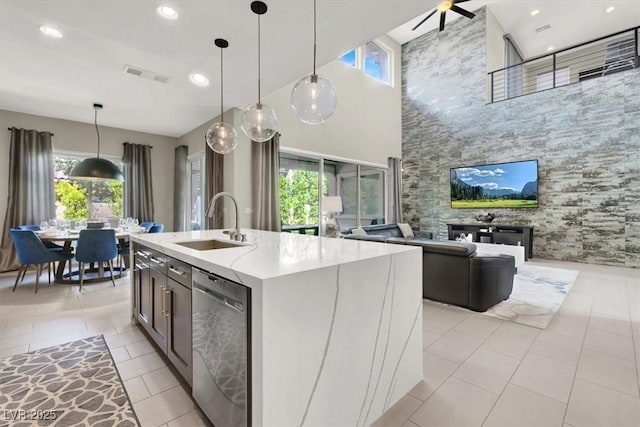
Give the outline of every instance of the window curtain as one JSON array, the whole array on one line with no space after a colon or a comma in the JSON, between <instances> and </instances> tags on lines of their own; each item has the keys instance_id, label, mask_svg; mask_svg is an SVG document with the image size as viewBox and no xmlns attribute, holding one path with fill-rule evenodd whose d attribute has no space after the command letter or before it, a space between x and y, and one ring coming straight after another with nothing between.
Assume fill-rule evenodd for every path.
<instances>
[{"instance_id":1,"label":"window curtain","mask_svg":"<svg viewBox=\"0 0 640 427\"><path fill-rule=\"evenodd\" d=\"M40 131L11 128L9 163L8 196L7 205L0 247L0 271L16 270L20 265L10 236L9 229L25 224L38 224L42 221L55 217L54 168L51 137L52 133Z\"/></svg>"},{"instance_id":2,"label":"window curtain","mask_svg":"<svg viewBox=\"0 0 640 427\"><path fill-rule=\"evenodd\" d=\"M187 208L188 204L187 200L189 196L188 191L188 179L187 175L188 157L188 146L184 145L179 145L175 150L174 190L174 220L173 231L187 231Z\"/></svg>"},{"instance_id":3,"label":"window curtain","mask_svg":"<svg viewBox=\"0 0 640 427\"><path fill-rule=\"evenodd\" d=\"M253 208L252 223L252 228L261 230L274 231L281 231L280 205L279 184L279 142L280 134L276 133L272 139L266 142L260 143L252 143L251 147L252 153L252 204Z\"/></svg>"},{"instance_id":4,"label":"window curtain","mask_svg":"<svg viewBox=\"0 0 640 427\"><path fill-rule=\"evenodd\" d=\"M402 203L402 160L394 157L388 157L388 164L387 180L388 190L388 216L386 223L390 224L403 222Z\"/></svg>"},{"instance_id":5,"label":"window curtain","mask_svg":"<svg viewBox=\"0 0 640 427\"><path fill-rule=\"evenodd\" d=\"M523 65L515 66L514 65L522 63L523 58L515 42L510 34L506 34L503 36L505 43L505 67L514 66L505 70L506 99L514 98L523 94Z\"/></svg>"},{"instance_id":6,"label":"window curtain","mask_svg":"<svg viewBox=\"0 0 640 427\"><path fill-rule=\"evenodd\" d=\"M138 219L140 223L154 221L154 212L151 159L151 146L125 142L123 159L125 180L124 185L124 216Z\"/></svg>"},{"instance_id":7,"label":"window curtain","mask_svg":"<svg viewBox=\"0 0 640 427\"><path fill-rule=\"evenodd\" d=\"M207 198L206 203L207 208L209 202L215 194L224 191L223 188L224 181L223 176L223 165L224 155L215 152L205 145L205 193ZM213 217L209 218L205 213L205 218L204 223L207 229L220 229L224 228L223 211L223 203L221 199L216 204Z\"/></svg>"}]
</instances>

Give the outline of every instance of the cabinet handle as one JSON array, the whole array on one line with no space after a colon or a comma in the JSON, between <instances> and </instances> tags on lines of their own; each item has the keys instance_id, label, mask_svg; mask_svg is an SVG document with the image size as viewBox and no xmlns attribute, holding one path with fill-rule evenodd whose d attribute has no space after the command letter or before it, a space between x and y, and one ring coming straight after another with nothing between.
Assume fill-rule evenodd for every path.
<instances>
[{"instance_id":1,"label":"cabinet handle","mask_svg":"<svg viewBox=\"0 0 640 427\"><path fill-rule=\"evenodd\" d=\"M175 274L179 275L180 276L184 276L185 274L185 272L181 270L175 268L171 266L169 266L169 270Z\"/></svg>"},{"instance_id":2,"label":"cabinet handle","mask_svg":"<svg viewBox=\"0 0 640 427\"><path fill-rule=\"evenodd\" d=\"M165 288L163 297L163 301L165 297L171 294L171 290L166 288ZM171 310L165 310L164 315L164 317L170 317L171 313ZM164 302L166 308L167 305L165 301L165 303Z\"/></svg>"},{"instance_id":3,"label":"cabinet handle","mask_svg":"<svg viewBox=\"0 0 640 427\"><path fill-rule=\"evenodd\" d=\"M165 316L166 311L165 310L165 298L164 293L166 288L163 284L160 288L162 296L161 297L161 312L162 316Z\"/></svg>"},{"instance_id":4,"label":"cabinet handle","mask_svg":"<svg viewBox=\"0 0 640 427\"><path fill-rule=\"evenodd\" d=\"M152 256L151 258L150 256L150 260L155 263L158 264L163 264L163 262Z\"/></svg>"}]
</instances>

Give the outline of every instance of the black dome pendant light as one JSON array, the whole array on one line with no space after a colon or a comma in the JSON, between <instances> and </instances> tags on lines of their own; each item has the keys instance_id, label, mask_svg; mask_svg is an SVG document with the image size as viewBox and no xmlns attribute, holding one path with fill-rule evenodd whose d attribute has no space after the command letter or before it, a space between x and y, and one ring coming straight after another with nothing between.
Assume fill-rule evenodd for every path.
<instances>
[{"instance_id":1,"label":"black dome pendant light","mask_svg":"<svg viewBox=\"0 0 640 427\"><path fill-rule=\"evenodd\" d=\"M115 164L105 159L100 159L100 136L97 123L97 114L98 110L103 108L102 104L94 103L95 117L94 121L97 135L98 145L97 156L93 158L84 159L73 168L68 176L72 179L82 181L124 181L124 175Z\"/></svg>"}]
</instances>

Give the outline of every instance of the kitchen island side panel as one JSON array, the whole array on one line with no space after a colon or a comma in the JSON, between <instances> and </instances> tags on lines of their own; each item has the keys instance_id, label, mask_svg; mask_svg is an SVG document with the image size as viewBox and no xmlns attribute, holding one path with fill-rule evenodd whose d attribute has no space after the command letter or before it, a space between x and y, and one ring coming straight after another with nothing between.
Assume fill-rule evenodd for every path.
<instances>
[{"instance_id":1,"label":"kitchen island side panel","mask_svg":"<svg viewBox=\"0 0 640 427\"><path fill-rule=\"evenodd\" d=\"M357 426L370 424L394 404L422 379L422 252L418 249L356 261L267 280L262 288L261 361L253 360L262 368L262 378L254 382L262 387L253 390L254 402L260 406L255 415L260 414L260 425L292 425Z\"/></svg>"}]
</instances>

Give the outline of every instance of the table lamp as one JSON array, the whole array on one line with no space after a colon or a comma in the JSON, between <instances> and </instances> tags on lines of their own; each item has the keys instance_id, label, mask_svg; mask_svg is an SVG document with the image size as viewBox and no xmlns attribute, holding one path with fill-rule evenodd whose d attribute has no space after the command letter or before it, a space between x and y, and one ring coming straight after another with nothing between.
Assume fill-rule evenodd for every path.
<instances>
[{"instance_id":1,"label":"table lamp","mask_svg":"<svg viewBox=\"0 0 640 427\"><path fill-rule=\"evenodd\" d=\"M322 198L322 211L328 213L329 217L326 222L325 227L325 235L328 237L337 237L339 233L339 227L337 221L334 217L334 213L342 212L342 201L340 196L329 196Z\"/></svg>"}]
</instances>

